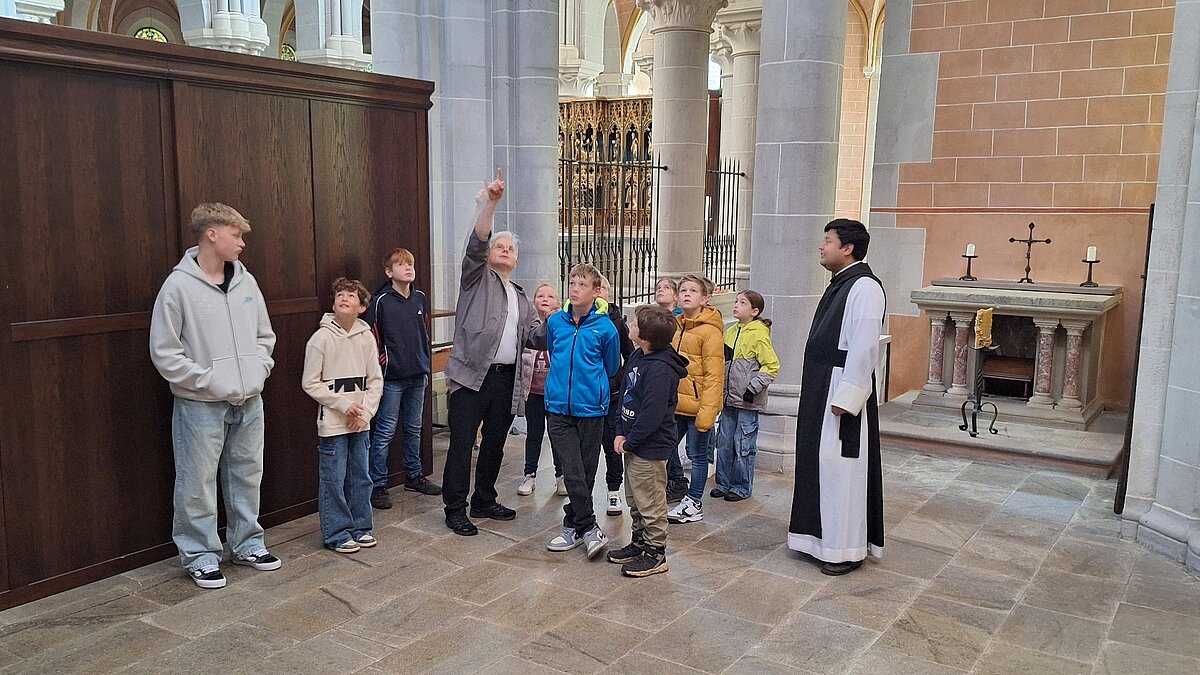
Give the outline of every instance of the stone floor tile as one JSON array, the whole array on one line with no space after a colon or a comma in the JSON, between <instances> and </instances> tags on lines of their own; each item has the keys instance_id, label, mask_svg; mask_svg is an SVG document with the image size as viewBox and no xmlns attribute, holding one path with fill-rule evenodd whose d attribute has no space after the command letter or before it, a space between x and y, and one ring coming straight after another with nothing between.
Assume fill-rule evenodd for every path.
<instances>
[{"instance_id":1,"label":"stone floor tile","mask_svg":"<svg viewBox=\"0 0 1200 675\"><path fill-rule=\"evenodd\" d=\"M309 640L345 622L353 619L382 605L388 598L379 594L342 584L330 584L309 594L286 602L243 619L245 623L261 627L299 641Z\"/></svg>"},{"instance_id":2,"label":"stone floor tile","mask_svg":"<svg viewBox=\"0 0 1200 675\"><path fill-rule=\"evenodd\" d=\"M992 572L1019 579L1031 579L1050 552L1050 544L1030 544L1028 540L980 531L953 557L953 564Z\"/></svg>"},{"instance_id":3,"label":"stone floor tile","mask_svg":"<svg viewBox=\"0 0 1200 675\"><path fill-rule=\"evenodd\" d=\"M473 616L532 635L540 634L565 620L594 601L592 596L539 582L531 582L518 587L488 604L472 612ZM606 572L617 573L610 567Z\"/></svg>"},{"instance_id":4,"label":"stone floor tile","mask_svg":"<svg viewBox=\"0 0 1200 675\"><path fill-rule=\"evenodd\" d=\"M521 646L525 640L522 634L514 630L470 617L466 617L440 629L380 660L374 667L389 673L422 673L433 672L464 673L475 672L505 657Z\"/></svg>"},{"instance_id":5,"label":"stone floor tile","mask_svg":"<svg viewBox=\"0 0 1200 675\"><path fill-rule=\"evenodd\" d=\"M744 619L773 626L779 623L821 589L820 585L751 568L700 605L708 609Z\"/></svg>"},{"instance_id":6,"label":"stone floor tile","mask_svg":"<svg viewBox=\"0 0 1200 675\"><path fill-rule=\"evenodd\" d=\"M1139 550L1122 542L1115 542L1120 548L1096 545L1095 543L1071 539L1064 536L1057 542L1045 561L1044 566L1076 574L1107 579L1124 584L1129 580Z\"/></svg>"},{"instance_id":7,"label":"stone floor tile","mask_svg":"<svg viewBox=\"0 0 1200 675\"><path fill-rule=\"evenodd\" d=\"M426 589L446 596L456 598L475 605L485 605L530 581L529 571L517 567L488 560L484 560L452 573L426 585Z\"/></svg>"},{"instance_id":8,"label":"stone floor tile","mask_svg":"<svg viewBox=\"0 0 1200 675\"><path fill-rule=\"evenodd\" d=\"M387 564L366 568L341 580L347 585L386 597L399 597L421 586L430 585L460 569L457 565L413 553L407 553L396 557Z\"/></svg>"},{"instance_id":9,"label":"stone floor tile","mask_svg":"<svg viewBox=\"0 0 1200 675\"><path fill-rule=\"evenodd\" d=\"M1038 494L1061 497L1081 501L1087 497L1097 483L1095 479L1058 472L1048 471L1034 471L1018 489L1033 494Z\"/></svg>"},{"instance_id":10,"label":"stone floor tile","mask_svg":"<svg viewBox=\"0 0 1200 675\"><path fill-rule=\"evenodd\" d=\"M902 654L919 662L923 661L962 671L969 670L986 648L991 635L1005 618L1001 612L961 604L933 597L922 596L910 607L881 636L875 646Z\"/></svg>"},{"instance_id":11,"label":"stone floor tile","mask_svg":"<svg viewBox=\"0 0 1200 675\"><path fill-rule=\"evenodd\" d=\"M515 656L509 655L491 664L479 672L480 675L556 675L564 671L531 662Z\"/></svg>"},{"instance_id":12,"label":"stone floor tile","mask_svg":"<svg viewBox=\"0 0 1200 675\"><path fill-rule=\"evenodd\" d=\"M878 564L888 571L919 579L930 579L936 576L951 559L950 554L896 538L885 539L884 556Z\"/></svg>"},{"instance_id":13,"label":"stone floor tile","mask_svg":"<svg viewBox=\"0 0 1200 675\"><path fill-rule=\"evenodd\" d=\"M720 553L735 555L751 561L756 561L768 555L776 549L787 544L788 522L751 513L714 533L705 537L694 544L694 548Z\"/></svg>"},{"instance_id":14,"label":"stone floor tile","mask_svg":"<svg viewBox=\"0 0 1200 675\"><path fill-rule=\"evenodd\" d=\"M971 672L975 675L1009 675L1013 673L1035 673L1039 675L1085 675L1093 670L1091 665L1025 649L1001 642L993 642L988 652L984 654Z\"/></svg>"},{"instance_id":15,"label":"stone floor tile","mask_svg":"<svg viewBox=\"0 0 1200 675\"><path fill-rule=\"evenodd\" d=\"M594 673L603 670L636 647L651 635L647 630L624 625L586 614L579 613L533 639L517 650L515 655L531 662L569 673Z\"/></svg>"},{"instance_id":16,"label":"stone floor tile","mask_svg":"<svg viewBox=\"0 0 1200 675\"><path fill-rule=\"evenodd\" d=\"M1182 615L1125 603L1120 604L1108 635L1110 640L1171 653L1192 658L1200 658L1200 617Z\"/></svg>"},{"instance_id":17,"label":"stone floor tile","mask_svg":"<svg viewBox=\"0 0 1200 675\"><path fill-rule=\"evenodd\" d=\"M747 654L724 671L723 675L794 675L814 672L783 665L755 656Z\"/></svg>"},{"instance_id":18,"label":"stone floor tile","mask_svg":"<svg viewBox=\"0 0 1200 675\"><path fill-rule=\"evenodd\" d=\"M134 592L139 588L138 582L124 575L117 575L31 602L0 612L0 630L10 625L28 621L35 618L45 619L66 616L94 606L101 605Z\"/></svg>"},{"instance_id":19,"label":"stone floor tile","mask_svg":"<svg viewBox=\"0 0 1200 675\"><path fill-rule=\"evenodd\" d=\"M651 656L642 652L634 651L620 659L603 672L618 675L644 675L651 672L657 675L692 675L703 672L688 667Z\"/></svg>"},{"instance_id":20,"label":"stone floor tile","mask_svg":"<svg viewBox=\"0 0 1200 675\"><path fill-rule=\"evenodd\" d=\"M128 621L99 631L55 648L49 649L19 663L0 658L0 666L15 664L7 673L109 673L151 656L171 649L186 642L186 638L139 621Z\"/></svg>"},{"instance_id":21,"label":"stone floor tile","mask_svg":"<svg viewBox=\"0 0 1200 675\"><path fill-rule=\"evenodd\" d=\"M795 613L785 622L770 632L750 651L750 655L763 658L786 666L814 671L820 673L839 672L846 669L878 639L879 632L811 615L801 611Z\"/></svg>"},{"instance_id":22,"label":"stone floor tile","mask_svg":"<svg viewBox=\"0 0 1200 675\"><path fill-rule=\"evenodd\" d=\"M969 524L956 521L946 521L921 515L919 509L908 516L888 532L888 536L908 541L929 548L949 553L954 553L967 543L980 527L978 524Z\"/></svg>"},{"instance_id":23,"label":"stone floor tile","mask_svg":"<svg viewBox=\"0 0 1200 675\"><path fill-rule=\"evenodd\" d=\"M1195 578L1187 572L1182 564L1149 550L1143 549L1135 555L1135 575L1170 580L1190 580Z\"/></svg>"},{"instance_id":24,"label":"stone floor tile","mask_svg":"<svg viewBox=\"0 0 1200 675\"><path fill-rule=\"evenodd\" d=\"M847 671L849 675L877 675L884 672L890 675L955 675L966 671L942 665L910 656L876 643Z\"/></svg>"},{"instance_id":25,"label":"stone floor tile","mask_svg":"<svg viewBox=\"0 0 1200 675\"><path fill-rule=\"evenodd\" d=\"M264 629L246 624L234 623L177 647L133 664L126 672L137 673L216 672L252 670L255 664L296 644L293 640Z\"/></svg>"},{"instance_id":26,"label":"stone floor tile","mask_svg":"<svg viewBox=\"0 0 1200 675\"><path fill-rule=\"evenodd\" d=\"M569 564L573 555L579 555L579 551L561 552L555 552L547 550L546 545L553 538L560 528L554 528L553 532L548 529L538 535L511 545L490 555L485 559L524 569L539 575L563 565ZM470 539L475 537L467 537L463 539Z\"/></svg>"},{"instance_id":27,"label":"stone floor tile","mask_svg":"<svg viewBox=\"0 0 1200 675\"><path fill-rule=\"evenodd\" d=\"M995 488L1009 488L1013 491L1027 479L1031 472L1027 469L1013 466L979 461L975 461L958 473L955 480Z\"/></svg>"},{"instance_id":28,"label":"stone floor tile","mask_svg":"<svg viewBox=\"0 0 1200 675\"><path fill-rule=\"evenodd\" d=\"M967 499L992 506L993 510L1005 502L1015 491L1015 487L997 487L973 482L962 479L960 473L960 478L956 478L940 490L935 496L940 497Z\"/></svg>"},{"instance_id":29,"label":"stone floor tile","mask_svg":"<svg viewBox=\"0 0 1200 675\"><path fill-rule=\"evenodd\" d=\"M783 546L773 552L755 564L753 568L820 585L828 583L831 578L821 573L819 565L812 558ZM875 564L869 557L865 564ZM885 548L892 545L887 542Z\"/></svg>"},{"instance_id":30,"label":"stone floor tile","mask_svg":"<svg viewBox=\"0 0 1200 675\"><path fill-rule=\"evenodd\" d=\"M400 648L409 641L420 638L444 626L461 620L476 607L465 602L421 590L417 590L394 599L379 607L341 625L342 629L358 636Z\"/></svg>"},{"instance_id":31,"label":"stone floor tile","mask_svg":"<svg viewBox=\"0 0 1200 675\"><path fill-rule=\"evenodd\" d=\"M790 491L785 494L774 495L767 497L756 491L747 502L752 500L758 504L753 512L766 517L788 522L791 516L792 500L793 496Z\"/></svg>"},{"instance_id":32,"label":"stone floor tile","mask_svg":"<svg viewBox=\"0 0 1200 675\"><path fill-rule=\"evenodd\" d=\"M771 630L769 626L740 619L701 608L693 608L641 644L638 649L664 659L706 672L719 673L746 654L754 644Z\"/></svg>"},{"instance_id":33,"label":"stone floor tile","mask_svg":"<svg viewBox=\"0 0 1200 675\"><path fill-rule=\"evenodd\" d=\"M997 508L997 504L978 500L970 497L949 495L944 488L914 512L926 518L948 522L952 522L978 526L982 525Z\"/></svg>"},{"instance_id":34,"label":"stone floor tile","mask_svg":"<svg viewBox=\"0 0 1200 675\"><path fill-rule=\"evenodd\" d=\"M1200 618L1200 579L1191 576L1171 578L1158 577L1141 574L1138 563L1135 559L1135 570L1125 591L1124 601L1131 604Z\"/></svg>"},{"instance_id":35,"label":"stone floor tile","mask_svg":"<svg viewBox=\"0 0 1200 675\"><path fill-rule=\"evenodd\" d=\"M1113 675L1126 675L1130 673L1141 675L1181 675L1185 673L1200 673L1200 659L1196 659L1119 642L1111 641L1105 643L1101 650L1100 656L1092 672L1096 674Z\"/></svg>"},{"instance_id":36,"label":"stone floor tile","mask_svg":"<svg viewBox=\"0 0 1200 675\"><path fill-rule=\"evenodd\" d=\"M1060 522L1053 522L1037 519L1033 519L1019 515L1008 513L1001 510L991 516L980 529L981 533L1002 535L1032 545L1043 545L1048 549L1061 535L1068 521Z\"/></svg>"},{"instance_id":37,"label":"stone floor tile","mask_svg":"<svg viewBox=\"0 0 1200 675\"><path fill-rule=\"evenodd\" d=\"M584 610L588 614L651 632L657 632L690 609L700 604L711 595L710 591L688 587L668 578L674 574L674 570L643 578L595 602Z\"/></svg>"},{"instance_id":38,"label":"stone floor tile","mask_svg":"<svg viewBox=\"0 0 1200 675\"><path fill-rule=\"evenodd\" d=\"M806 613L883 632L899 617L901 613L925 587L928 582L892 573L873 566L867 566L851 574L833 579L801 607Z\"/></svg>"},{"instance_id":39,"label":"stone floor tile","mask_svg":"<svg viewBox=\"0 0 1200 675\"><path fill-rule=\"evenodd\" d=\"M205 594L167 608L144 618L147 623L189 638L195 638L229 626L253 615L280 604L282 600L260 592L232 587L216 590L208 590Z\"/></svg>"},{"instance_id":40,"label":"stone floor tile","mask_svg":"<svg viewBox=\"0 0 1200 675\"><path fill-rule=\"evenodd\" d=\"M254 667L252 671L258 675L291 675L295 674L316 675L325 675L329 673L350 673L366 667L377 661L376 657L351 647L326 635L321 635L295 645L269 657L260 665Z\"/></svg>"},{"instance_id":41,"label":"stone floor tile","mask_svg":"<svg viewBox=\"0 0 1200 675\"><path fill-rule=\"evenodd\" d=\"M927 593L959 602L984 608L1007 611L1014 606L1027 584L1025 580L1008 577L983 570L951 564L945 567L931 582L927 589Z\"/></svg>"},{"instance_id":42,"label":"stone floor tile","mask_svg":"<svg viewBox=\"0 0 1200 675\"><path fill-rule=\"evenodd\" d=\"M665 575L655 575L669 577L673 582L687 586L712 592L719 590L739 576L752 565L753 561L737 556L713 552L692 547L677 551L674 555L668 554L667 559L669 570Z\"/></svg>"},{"instance_id":43,"label":"stone floor tile","mask_svg":"<svg viewBox=\"0 0 1200 675\"><path fill-rule=\"evenodd\" d=\"M507 548L520 541L481 528L476 536L465 537L454 534L447 530L445 535L436 539L428 545L415 551L417 554L451 563L463 567L467 567Z\"/></svg>"},{"instance_id":44,"label":"stone floor tile","mask_svg":"<svg viewBox=\"0 0 1200 675\"><path fill-rule=\"evenodd\" d=\"M1107 580L1061 572L1048 567L1042 569L1033 579L1021 601L1024 604L1089 619L1110 622L1115 613L1123 592L1122 586Z\"/></svg>"},{"instance_id":45,"label":"stone floor tile","mask_svg":"<svg viewBox=\"0 0 1200 675\"><path fill-rule=\"evenodd\" d=\"M1007 643L1054 656L1087 663L1094 662L1107 630L1107 624L1018 604L998 633L997 638Z\"/></svg>"},{"instance_id":46,"label":"stone floor tile","mask_svg":"<svg viewBox=\"0 0 1200 675\"><path fill-rule=\"evenodd\" d=\"M881 446L881 459L884 470L887 470L899 467L914 457L917 453L902 448Z\"/></svg>"},{"instance_id":47,"label":"stone floor tile","mask_svg":"<svg viewBox=\"0 0 1200 675\"><path fill-rule=\"evenodd\" d=\"M1001 505L1000 511L1025 518L1041 520L1057 523L1065 524L1071 521L1082 502L1078 500L1063 497L1032 493L1018 489L1012 496Z\"/></svg>"},{"instance_id":48,"label":"stone floor tile","mask_svg":"<svg viewBox=\"0 0 1200 675\"><path fill-rule=\"evenodd\" d=\"M898 524L928 501L929 496L912 497L906 496L895 496L887 492L887 488L885 485L884 516L885 531Z\"/></svg>"},{"instance_id":49,"label":"stone floor tile","mask_svg":"<svg viewBox=\"0 0 1200 675\"><path fill-rule=\"evenodd\" d=\"M315 540L308 555L286 562L279 571L261 572L248 567L228 564L221 567L229 582L228 589L247 590L261 592L280 602L307 594L329 583L340 582L367 566L352 560L348 556L321 549L320 541Z\"/></svg>"}]
</instances>

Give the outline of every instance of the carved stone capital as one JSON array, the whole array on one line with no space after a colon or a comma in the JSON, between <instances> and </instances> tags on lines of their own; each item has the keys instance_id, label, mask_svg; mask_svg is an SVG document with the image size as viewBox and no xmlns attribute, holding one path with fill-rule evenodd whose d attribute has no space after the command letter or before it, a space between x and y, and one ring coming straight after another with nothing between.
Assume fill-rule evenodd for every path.
<instances>
[{"instance_id":1,"label":"carved stone capital","mask_svg":"<svg viewBox=\"0 0 1200 675\"><path fill-rule=\"evenodd\" d=\"M725 37L731 45L733 56L745 54L756 54L760 52L761 40L761 30L762 4L761 0L745 0L741 2L736 2L718 12L716 21Z\"/></svg>"},{"instance_id":2,"label":"carved stone capital","mask_svg":"<svg viewBox=\"0 0 1200 675\"><path fill-rule=\"evenodd\" d=\"M663 30L686 29L711 32L714 19L718 10L727 6L729 0L637 0L637 7L650 15L653 20L652 34Z\"/></svg>"},{"instance_id":3,"label":"carved stone capital","mask_svg":"<svg viewBox=\"0 0 1200 675\"><path fill-rule=\"evenodd\" d=\"M732 49L729 42L725 37L723 33L718 27L714 27L712 35L710 39L710 54L713 60L720 66L723 76L731 72L733 60L733 56Z\"/></svg>"}]
</instances>

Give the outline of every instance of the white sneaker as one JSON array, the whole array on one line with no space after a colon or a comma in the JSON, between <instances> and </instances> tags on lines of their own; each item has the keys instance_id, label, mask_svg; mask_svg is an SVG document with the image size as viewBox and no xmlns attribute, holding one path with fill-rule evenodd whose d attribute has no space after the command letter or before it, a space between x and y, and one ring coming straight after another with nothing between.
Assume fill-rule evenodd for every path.
<instances>
[{"instance_id":1,"label":"white sneaker","mask_svg":"<svg viewBox=\"0 0 1200 675\"><path fill-rule=\"evenodd\" d=\"M535 476L526 474L524 477L517 490L518 495L523 496L527 496L533 493L535 485Z\"/></svg>"},{"instance_id":2,"label":"white sneaker","mask_svg":"<svg viewBox=\"0 0 1200 675\"><path fill-rule=\"evenodd\" d=\"M189 575L192 579L200 588L209 589L218 589L226 586L226 579L220 571L219 566L215 565L206 565L199 569L189 571Z\"/></svg>"},{"instance_id":3,"label":"white sneaker","mask_svg":"<svg viewBox=\"0 0 1200 675\"><path fill-rule=\"evenodd\" d=\"M700 502L695 501L689 496L685 496L676 507L668 512L668 522L677 524L681 523L696 522L703 519L702 506Z\"/></svg>"},{"instance_id":4,"label":"white sneaker","mask_svg":"<svg viewBox=\"0 0 1200 675\"><path fill-rule=\"evenodd\" d=\"M608 499L607 512L606 510L607 515L622 515L624 507L619 491L609 491L607 494Z\"/></svg>"},{"instance_id":5,"label":"white sneaker","mask_svg":"<svg viewBox=\"0 0 1200 675\"><path fill-rule=\"evenodd\" d=\"M556 496L568 496L567 488L565 482L565 478L561 476L556 478Z\"/></svg>"},{"instance_id":6,"label":"white sneaker","mask_svg":"<svg viewBox=\"0 0 1200 675\"><path fill-rule=\"evenodd\" d=\"M589 559L595 557L608 542L607 537L597 524L595 525L583 535L583 540L586 546L586 554Z\"/></svg>"},{"instance_id":7,"label":"white sneaker","mask_svg":"<svg viewBox=\"0 0 1200 675\"><path fill-rule=\"evenodd\" d=\"M571 550L579 546L584 543L584 539L577 533L573 527L563 527L561 532L547 544L547 549L554 552L562 552Z\"/></svg>"}]
</instances>

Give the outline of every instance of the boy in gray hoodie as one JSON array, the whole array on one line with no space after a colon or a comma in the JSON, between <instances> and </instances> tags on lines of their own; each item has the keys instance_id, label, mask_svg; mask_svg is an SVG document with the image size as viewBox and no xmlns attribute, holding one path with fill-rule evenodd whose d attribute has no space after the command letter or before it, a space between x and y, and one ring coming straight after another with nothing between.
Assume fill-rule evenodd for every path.
<instances>
[{"instance_id":1,"label":"boy in gray hoodie","mask_svg":"<svg viewBox=\"0 0 1200 675\"><path fill-rule=\"evenodd\" d=\"M243 235L251 230L248 221L225 204L205 203L194 208L189 225L199 244L187 250L161 287L151 315L150 358L175 395L172 421L176 475L172 535L185 570L200 588L221 588L227 584L219 566L224 551L217 530L217 478L220 473L233 562L265 571L279 569L281 561L269 553L264 544L264 531L258 521L261 476L263 471L264 418L260 393L274 364L271 356L276 339L258 283L238 259L245 246Z\"/></svg>"},{"instance_id":2,"label":"boy in gray hoodie","mask_svg":"<svg viewBox=\"0 0 1200 675\"><path fill-rule=\"evenodd\" d=\"M320 404L317 419L319 441L319 518L325 547L340 553L350 554L375 545L371 502L372 482L369 473L370 421L377 411L383 390L383 378L374 338L369 325L358 317L367 309L371 295L360 281L340 278L333 283L333 311L324 315L318 329L307 343L302 381L305 392Z\"/></svg>"}]
</instances>

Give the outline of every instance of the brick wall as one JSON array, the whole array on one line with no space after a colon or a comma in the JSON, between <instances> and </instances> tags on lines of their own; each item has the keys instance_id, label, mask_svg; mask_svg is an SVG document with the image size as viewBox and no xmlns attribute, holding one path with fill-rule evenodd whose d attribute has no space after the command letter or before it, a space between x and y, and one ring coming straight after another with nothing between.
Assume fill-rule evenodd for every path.
<instances>
[{"instance_id":1,"label":"brick wall","mask_svg":"<svg viewBox=\"0 0 1200 675\"><path fill-rule=\"evenodd\" d=\"M1034 247L1034 280L1078 282L1087 274L1080 261L1087 245L1098 245L1103 263L1096 268L1097 282L1125 285L1125 301L1110 317L1099 392L1110 408L1126 408L1136 342L1148 209L1154 198L1173 15L1173 0L914 0L910 51L940 53L932 162L900 166L897 225L927 228L925 279L961 275L961 251L967 242L976 243L980 256L973 271L982 278L1020 278L1024 265L1024 249L1007 241L1010 236L1023 237L1031 220L1039 225L1035 236L1055 239L1049 247ZM927 320L901 318L893 324L898 344L927 348ZM893 391L920 388L925 376L924 361L914 357L894 372Z\"/></svg>"}]
</instances>

